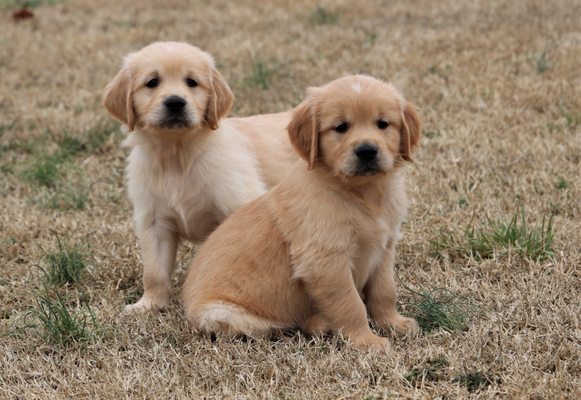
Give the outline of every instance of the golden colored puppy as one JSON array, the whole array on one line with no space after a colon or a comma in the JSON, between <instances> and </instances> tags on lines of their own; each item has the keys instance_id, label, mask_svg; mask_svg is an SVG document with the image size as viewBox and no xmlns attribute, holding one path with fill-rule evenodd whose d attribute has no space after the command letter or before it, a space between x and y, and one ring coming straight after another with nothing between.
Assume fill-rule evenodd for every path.
<instances>
[{"instance_id":1,"label":"golden colored puppy","mask_svg":"<svg viewBox=\"0 0 581 400\"><path fill-rule=\"evenodd\" d=\"M134 207L135 230L143 252L143 274L144 294L136 304L128 306L127 310L140 310L165 307L169 303L171 292L171 275L174 267L179 238L195 241L203 240L220 223L236 209L263 194L267 188L280 181L290 166L298 157L291 148L285 128L291 118L289 113L223 120L233 104L233 96L228 85L217 70L210 55L188 44L173 42L158 42L128 56L118 74L106 88L103 104L111 115L127 125L130 133L124 144L131 148L127 169L128 192Z\"/></svg>"},{"instance_id":2,"label":"golden colored puppy","mask_svg":"<svg viewBox=\"0 0 581 400\"><path fill-rule=\"evenodd\" d=\"M290 140L303 160L296 162L287 176L268 193L237 211L212 233L196 255L183 288L183 299L187 318L199 330L262 335L272 329L298 327L310 333L341 330L358 348L389 348L388 340L374 334L368 325L367 314L381 328L393 327L402 332L417 332L416 320L401 316L396 309L396 291L394 279L395 248L407 204L402 167L420 140L420 121L413 105L405 100L393 86L366 76L351 76L334 81L322 87L309 89L307 98L295 111L288 128Z\"/></svg>"}]
</instances>

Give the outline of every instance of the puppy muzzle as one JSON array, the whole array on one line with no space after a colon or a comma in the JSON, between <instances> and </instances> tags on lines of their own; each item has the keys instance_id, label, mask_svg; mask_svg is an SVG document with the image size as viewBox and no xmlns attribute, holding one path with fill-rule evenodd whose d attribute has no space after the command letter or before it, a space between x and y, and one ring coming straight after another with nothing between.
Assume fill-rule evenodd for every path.
<instances>
[{"instance_id":1,"label":"puppy muzzle","mask_svg":"<svg viewBox=\"0 0 581 400\"><path fill-rule=\"evenodd\" d=\"M182 96L172 95L164 99L163 104L164 114L160 123L160 127L168 129L176 129L189 127L192 123L187 112L187 102Z\"/></svg>"},{"instance_id":2,"label":"puppy muzzle","mask_svg":"<svg viewBox=\"0 0 581 400\"><path fill-rule=\"evenodd\" d=\"M353 173L354 176L365 176L374 175L384 171L380 164L378 147L375 144L365 143L358 146L353 150L357 161Z\"/></svg>"}]
</instances>

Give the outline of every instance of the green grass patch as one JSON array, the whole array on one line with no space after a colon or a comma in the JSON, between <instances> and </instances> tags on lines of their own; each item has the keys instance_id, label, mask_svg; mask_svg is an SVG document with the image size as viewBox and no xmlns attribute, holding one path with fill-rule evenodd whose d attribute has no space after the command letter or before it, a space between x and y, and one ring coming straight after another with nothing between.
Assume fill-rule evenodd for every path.
<instances>
[{"instance_id":1,"label":"green grass patch","mask_svg":"<svg viewBox=\"0 0 581 400\"><path fill-rule=\"evenodd\" d=\"M58 3L63 0L0 0L0 8L17 8L30 7L28 8L37 7L43 5L50 5Z\"/></svg>"},{"instance_id":2,"label":"green grass patch","mask_svg":"<svg viewBox=\"0 0 581 400\"><path fill-rule=\"evenodd\" d=\"M39 190L34 198L34 202L45 208L53 209L68 210L72 209L79 210L85 209L89 203L89 190L85 181L84 172L76 163L74 157L82 153L99 148L112 131L100 125L92 129L89 133L85 132L79 136L73 136L66 133L57 139L49 132L47 136L52 140L39 140L21 174L24 179L44 190ZM50 143L57 145L50 153L47 148ZM86 141L85 138L92 138Z\"/></svg>"},{"instance_id":3,"label":"green grass patch","mask_svg":"<svg viewBox=\"0 0 581 400\"><path fill-rule=\"evenodd\" d=\"M421 288L417 290L412 289L404 285L404 288L412 295L410 300L404 303L408 313L416 319L422 331L427 333L439 329L443 329L449 331L461 330L466 329L468 320L476 311L477 307L469 300L445 288L439 288L429 289Z\"/></svg>"},{"instance_id":4,"label":"green grass patch","mask_svg":"<svg viewBox=\"0 0 581 400\"><path fill-rule=\"evenodd\" d=\"M432 139L440 136L439 132L435 130L428 130L424 133L423 131L422 134L425 138ZM436 67L432 67L430 68L434 68ZM436 71L432 72L435 73Z\"/></svg>"},{"instance_id":5,"label":"green grass patch","mask_svg":"<svg viewBox=\"0 0 581 400\"><path fill-rule=\"evenodd\" d=\"M579 112L565 112L564 115L567 124L570 128L574 128L580 125L581 123L581 113Z\"/></svg>"},{"instance_id":6,"label":"green grass patch","mask_svg":"<svg viewBox=\"0 0 581 400\"><path fill-rule=\"evenodd\" d=\"M86 209L89 202L89 191L82 187L67 184L64 186L59 186L45 196L41 196L40 203L46 208L62 210L82 210Z\"/></svg>"},{"instance_id":7,"label":"green grass patch","mask_svg":"<svg viewBox=\"0 0 581 400\"><path fill-rule=\"evenodd\" d=\"M131 289L125 296L125 304L127 305L136 303L141 297L142 296L142 292L136 289Z\"/></svg>"},{"instance_id":8,"label":"green grass patch","mask_svg":"<svg viewBox=\"0 0 581 400\"><path fill-rule=\"evenodd\" d=\"M254 62L252 70L248 77L246 79L246 83L251 86L259 88L263 90L267 90L270 86L271 82L276 70L274 66L267 64L259 60Z\"/></svg>"},{"instance_id":9,"label":"green grass patch","mask_svg":"<svg viewBox=\"0 0 581 400\"><path fill-rule=\"evenodd\" d=\"M29 166L24 170L24 177L30 182L42 186L48 187L50 188L55 186L56 182L60 175L59 166L62 161L61 161L60 157L53 155L44 155L46 156L34 157L34 158Z\"/></svg>"},{"instance_id":10,"label":"green grass patch","mask_svg":"<svg viewBox=\"0 0 581 400\"><path fill-rule=\"evenodd\" d=\"M554 233L553 228L553 214L548 217L544 216L540 226L529 226L526 221L526 212L524 206L515 212L508 223L500 221L496 222L489 221L485 229L477 230L472 221L464 231L460 234L441 231L436 239L430 241L434 255L439 256L446 254L453 257L461 258L472 257L478 260L491 258L498 254L506 254L511 250L528 258L535 261L540 261L554 257L553 246Z\"/></svg>"},{"instance_id":11,"label":"green grass patch","mask_svg":"<svg viewBox=\"0 0 581 400\"><path fill-rule=\"evenodd\" d=\"M538 74L543 74L550 69L551 65L549 61L547 52L545 49L538 57L536 63L536 69Z\"/></svg>"},{"instance_id":12,"label":"green grass patch","mask_svg":"<svg viewBox=\"0 0 581 400\"><path fill-rule=\"evenodd\" d=\"M57 141L59 148L58 152L55 154L64 159L72 157L86 149L86 145L82 141L76 137L66 134Z\"/></svg>"},{"instance_id":13,"label":"green grass patch","mask_svg":"<svg viewBox=\"0 0 581 400\"><path fill-rule=\"evenodd\" d=\"M87 151L92 152L99 151L117 127L111 122L107 121L98 121L95 125L78 135L71 135L67 133L59 137L55 137L53 133L49 131L44 139L38 140L34 149L28 152L32 153L31 161L24 171L24 177L30 182L42 186L50 188L55 188L58 180L62 177L62 167L67 163L71 162L73 158L79 154ZM48 153L46 148L47 142L46 137L58 146L52 153ZM74 208L84 208L76 206ZM74 203L79 204L76 200Z\"/></svg>"},{"instance_id":14,"label":"green grass patch","mask_svg":"<svg viewBox=\"0 0 581 400\"><path fill-rule=\"evenodd\" d=\"M30 139L22 139L10 139L7 143L0 145L0 149L2 153L15 152L26 154L32 154L34 150L37 145L38 140L29 138Z\"/></svg>"},{"instance_id":15,"label":"green grass patch","mask_svg":"<svg viewBox=\"0 0 581 400\"><path fill-rule=\"evenodd\" d=\"M404 375L404 379L414 387L421 387L426 382L448 382L457 383L465 387L471 393L476 392L493 384L501 384L502 381L490 374L479 371L467 372L453 375L450 370L449 362L444 356L440 356L433 359L430 359L420 365L411 369Z\"/></svg>"},{"instance_id":16,"label":"green grass patch","mask_svg":"<svg viewBox=\"0 0 581 400\"><path fill-rule=\"evenodd\" d=\"M86 255L85 257L86 248L79 246L68 246L62 242L58 235L56 237L58 248L55 252L52 252L45 255L44 260L47 269L43 269L47 283L53 285L72 284L78 282L82 273L86 267Z\"/></svg>"},{"instance_id":17,"label":"green grass patch","mask_svg":"<svg viewBox=\"0 0 581 400\"><path fill-rule=\"evenodd\" d=\"M563 178L560 178L555 185L556 188L559 189L563 190L568 188L569 186L569 182Z\"/></svg>"},{"instance_id":18,"label":"green grass patch","mask_svg":"<svg viewBox=\"0 0 581 400\"><path fill-rule=\"evenodd\" d=\"M14 172L14 168L13 165L9 164L0 164L0 171L2 174L9 175L13 173Z\"/></svg>"},{"instance_id":19,"label":"green grass patch","mask_svg":"<svg viewBox=\"0 0 581 400\"><path fill-rule=\"evenodd\" d=\"M113 132L117 132L119 130L116 122L111 119L101 120L91 127L87 129L82 133L84 150L94 153L102 150L104 145L110 138Z\"/></svg>"},{"instance_id":20,"label":"green grass patch","mask_svg":"<svg viewBox=\"0 0 581 400\"><path fill-rule=\"evenodd\" d=\"M495 383L500 383L500 381L491 376L480 371L473 372L469 372L461 374L457 376L453 379L453 382L456 382L466 387L469 392L474 392L491 385Z\"/></svg>"},{"instance_id":21,"label":"green grass patch","mask_svg":"<svg viewBox=\"0 0 581 400\"><path fill-rule=\"evenodd\" d=\"M49 154L45 152L37 150L33 155L31 164L24 170L24 175L27 180L33 183L50 188L54 188L61 175L61 166L71 158L84 149L84 144L78 139L66 134L61 138L56 140L58 147L53 153Z\"/></svg>"},{"instance_id":22,"label":"green grass patch","mask_svg":"<svg viewBox=\"0 0 581 400\"><path fill-rule=\"evenodd\" d=\"M88 305L84 305L77 309L73 309L67 305L63 297L57 291L47 291L36 294L36 310L33 312L39 323L46 333L46 338L50 343L67 346L67 345L90 342L95 336L99 326L94 313Z\"/></svg>"},{"instance_id":23,"label":"green grass patch","mask_svg":"<svg viewBox=\"0 0 581 400\"><path fill-rule=\"evenodd\" d=\"M374 45L378 37L378 36L377 32L374 31L367 34L365 40L365 44L369 46Z\"/></svg>"},{"instance_id":24,"label":"green grass patch","mask_svg":"<svg viewBox=\"0 0 581 400\"><path fill-rule=\"evenodd\" d=\"M32 197L32 203L44 208L64 211L73 210L83 210L87 208L90 203L90 187L85 183L85 179L83 171L77 168L74 164L69 163L68 167L63 172L52 187L48 187L43 190L39 190L37 194Z\"/></svg>"},{"instance_id":25,"label":"green grass patch","mask_svg":"<svg viewBox=\"0 0 581 400\"><path fill-rule=\"evenodd\" d=\"M338 19L338 14L331 12L325 8L321 6L317 6L309 15L309 20L311 24L318 25L327 25L336 23Z\"/></svg>"},{"instance_id":26,"label":"green grass patch","mask_svg":"<svg viewBox=\"0 0 581 400\"><path fill-rule=\"evenodd\" d=\"M450 365L448 361L445 357L441 356L434 359L429 360L421 366L412 368L404 377L410 384L416 387L420 386L424 381L435 382L446 379L445 369Z\"/></svg>"}]
</instances>

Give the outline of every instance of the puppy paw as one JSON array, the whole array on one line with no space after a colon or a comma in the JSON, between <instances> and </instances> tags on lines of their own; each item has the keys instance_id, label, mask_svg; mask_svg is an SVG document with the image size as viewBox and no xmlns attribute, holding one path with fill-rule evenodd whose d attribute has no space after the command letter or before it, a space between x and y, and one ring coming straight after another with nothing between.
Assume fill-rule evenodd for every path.
<instances>
[{"instance_id":1,"label":"puppy paw","mask_svg":"<svg viewBox=\"0 0 581 400\"><path fill-rule=\"evenodd\" d=\"M390 341L386 338L385 338L372 334L364 336L366 337L351 338L352 343L358 350L368 352L386 353L391 349Z\"/></svg>"},{"instance_id":2,"label":"puppy paw","mask_svg":"<svg viewBox=\"0 0 581 400\"><path fill-rule=\"evenodd\" d=\"M412 337L418 336L420 332L419 326L416 320L412 318L404 317L400 315L393 318L388 321L391 326L399 333Z\"/></svg>"},{"instance_id":3,"label":"puppy paw","mask_svg":"<svg viewBox=\"0 0 581 400\"><path fill-rule=\"evenodd\" d=\"M169 303L169 301L156 300L143 296L138 302L134 304L126 305L123 311L128 314L135 314L144 313L152 311L158 311L163 309L167 307Z\"/></svg>"}]
</instances>

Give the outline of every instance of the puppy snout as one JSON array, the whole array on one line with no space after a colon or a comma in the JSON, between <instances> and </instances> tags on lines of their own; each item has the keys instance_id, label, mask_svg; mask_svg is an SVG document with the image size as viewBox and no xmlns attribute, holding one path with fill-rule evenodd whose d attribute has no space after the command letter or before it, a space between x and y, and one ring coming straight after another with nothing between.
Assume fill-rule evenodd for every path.
<instances>
[{"instance_id":1,"label":"puppy snout","mask_svg":"<svg viewBox=\"0 0 581 400\"><path fill-rule=\"evenodd\" d=\"M375 160L377 156L378 152L378 147L375 145L367 143L363 143L365 144L360 145L354 150L355 154L359 160L369 162Z\"/></svg>"},{"instance_id":2,"label":"puppy snout","mask_svg":"<svg viewBox=\"0 0 581 400\"><path fill-rule=\"evenodd\" d=\"M176 95L172 95L164 99L163 103L167 110L171 113L178 113L182 112L186 105L186 101L185 99L181 97Z\"/></svg>"}]
</instances>

